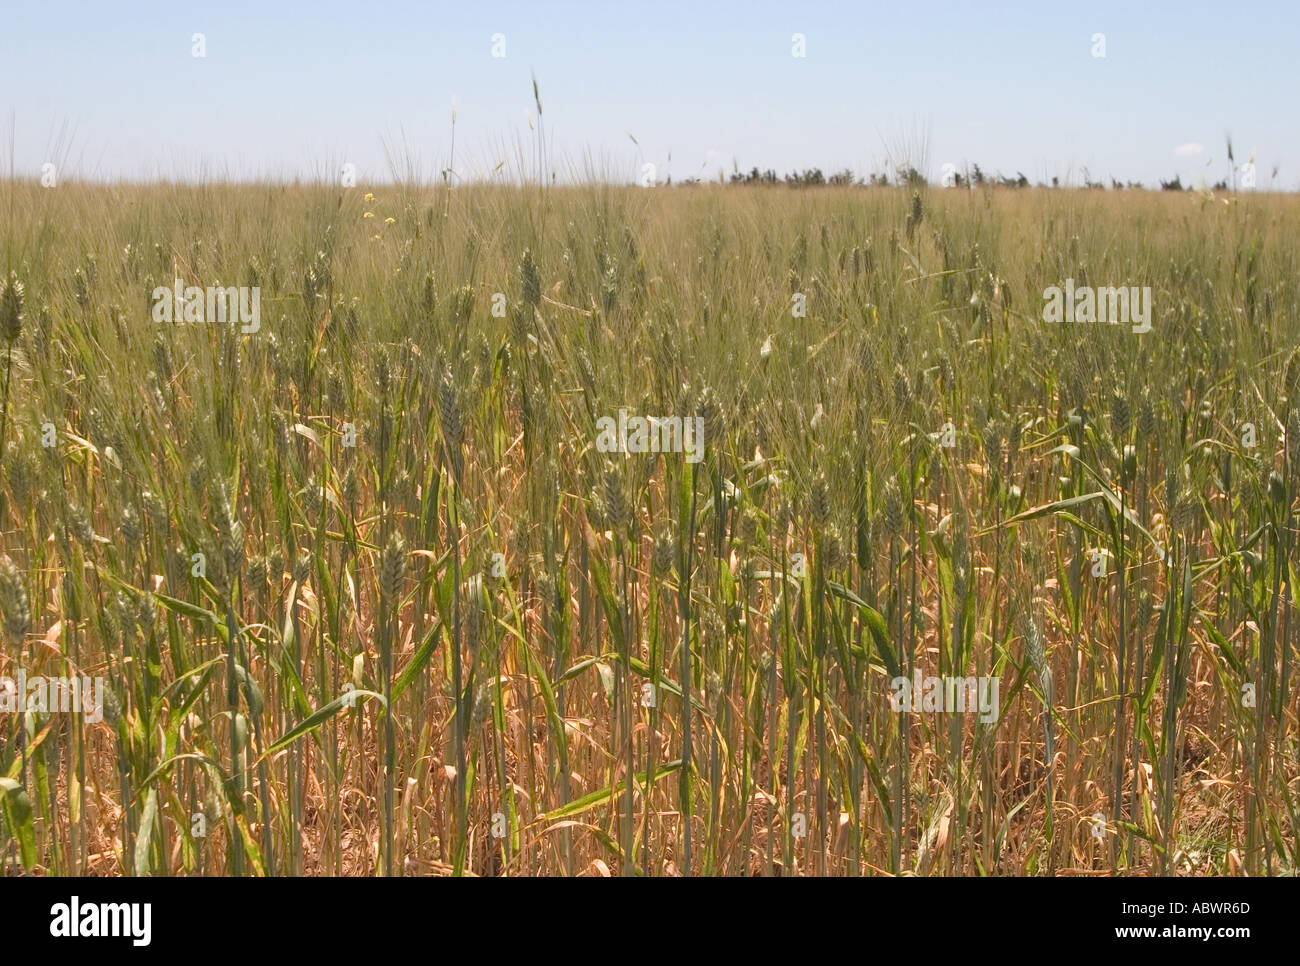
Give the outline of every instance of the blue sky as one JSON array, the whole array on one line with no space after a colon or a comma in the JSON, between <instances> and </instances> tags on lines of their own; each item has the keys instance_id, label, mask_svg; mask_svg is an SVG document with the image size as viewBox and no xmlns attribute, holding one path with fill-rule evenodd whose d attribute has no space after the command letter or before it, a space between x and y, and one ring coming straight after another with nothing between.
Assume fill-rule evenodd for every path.
<instances>
[{"instance_id":1,"label":"blue sky","mask_svg":"<svg viewBox=\"0 0 1300 966\"><path fill-rule=\"evenodd\" d=\"M1239 164L1254 151L1259 188L1300 189L1300 4L1289 2L997 3L926 2L566 3L393 2L27 3L6 0L0 44L0 147L12 147L17 169L29 175L56 161L62 178L322 177L351 161L361 183L391 178L390 154L412 159L429 178L448 164L453 102L457 108L455 171L466 177L533 164L531 75L538 77L550 154L561 178L593 168L614 179L634 181L646 161L677 180L748 167L877 170L904 156L937 178L944 163L1078 182L1086 168L1092 178L1154 181L1179 173L1186 184L1228 177L1224 133L1231 132ZM192 34L204 33L206 57L192 57ZM505 58L492 57L492 35L505 34ZM791 56L795 32L806 37L806 57ZM1095 33L1105 34L1106 58L1092 57Z\"/></svg>"}]
</instances>

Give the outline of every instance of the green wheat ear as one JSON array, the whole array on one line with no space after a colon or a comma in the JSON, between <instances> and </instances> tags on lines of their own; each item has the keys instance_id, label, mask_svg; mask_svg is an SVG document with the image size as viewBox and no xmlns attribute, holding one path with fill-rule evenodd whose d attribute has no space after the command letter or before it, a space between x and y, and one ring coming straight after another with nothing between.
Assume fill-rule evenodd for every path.
<instances>
[{"instance_id":1,"label":"green wheat ear","mask_svg":"<svg viewBox=\"0 0 1300 966\"><path fill-rule=\"evenodd\" d=\"M1149 394L1144 393L1139 407L1138 418L1138 430L1141 437L1145 440L1153 440L1158 428L1156 412L1153 402Z\"/></svg>"},{"instance_id":2,"label":"green wheat ear","mask_svg":"<svg viewBox=\"0 0 1300 966\"><path fill-rule=\"evenodd\" d=\"M1031 615L1024 620L1024 651L1026 662L1041 682L1044 682L1049 672L1042 640L1036 621Z\"/></svg>"},{"instance_id":3,"label":"green wheat ear","mask_svg":"<svg viewBox=\"0 0 1300 966\"><path fill-rule=\"evenodd\" d=\"M399 597L402 581L406 573L407 555L404 542L398 533L393 533L383 551L380 563L380 587L382 596L391 603Z\"/></svg>"},{"instance_id":4,"label":"green wheat ear","mask_svg":"<svg viewBox=\"0 0 1300 966\"><path fill-rule=\"evenodd\" d=\"M665 576L671 571L677 553L675 544L670 534L664 532L657 537L654 543L652 558L652 566L656 575Z\"/></svg>"},{"instance_id":5,"label":"green wheat ear","mask_svg":"<svg viewBox=\"0 0 1300 966\"><path fill-rule=\"evenodd\" d=\"M0 558L0 611L3 615L3 626L7 636L17 642L21 642L31 630L32 617L29 600L21 572L10 558Z\"/></svg>"},{"instance_id":6,"label":"green wheat ear","mask_svg":"<svg viewBox=\"0 0 1300 966\"><path fill-rule=\"evenodd\" d=\"M84 548L89 549L93 548L95 535L89 515L78 505L69 502L66 508L66 524L67 532Z\"/></svg>"},{"instance_id":7,"label":"green wheat ear","mask_svg":"<svg viewBox=\"0 0 1300 966\"><path fill-rule=\"evenodd\" d=\"M891 479L886 486L883 502L882 522L887 533L896 537L902 534L905 524L905 513L902 498L898 484L895 480Z\"/></svg>"},{"instance_id":8,"label":"green wheat ear","mask_svg":"<svg viewBox=\"0 0 1300 966\"><path fill-rule=\"evenodd\" d=\"M605 473L602 480L602 493L607 520L611 528L620 532L626 530L632 520L632 509L627 497L623 475L615 468L610 468Z\"/></svg>"},{"instance_id":9,"label":"green wheat ear","mask_svg":"<svg viewBox=\"0 0 1300 966\"><path fill-rule=\"evenodd\" d=\"M1131 423L1131 413L1127 397L1117 392L1112 398L1111 413L1112 428L1117 441L1122 441L1127 437Z\"/></svg>"}]
</instances>

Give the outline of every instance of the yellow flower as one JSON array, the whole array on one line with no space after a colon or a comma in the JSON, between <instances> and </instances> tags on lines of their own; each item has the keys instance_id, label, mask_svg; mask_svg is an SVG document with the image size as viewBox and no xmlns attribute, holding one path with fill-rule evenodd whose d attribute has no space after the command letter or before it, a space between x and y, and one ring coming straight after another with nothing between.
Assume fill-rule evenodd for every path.
<instances>
[{"instance_id":1,"label":"yellow flower","mask_svg":"<svg viewBox=\"0 0 1300 966\"><path fill-rule=\"evenodd\" d=\"M381 240L381 236L380 234L376 234L372 236L372 240L376 241L380 241Z\"/></svg>"},{"instance_id":2,"label":"yellow flower","mask_svg":"<svg viewBox=\"0 0 1300 966\"><path fill-rule=\"evenodd\" d=\"M384 220L386 225L391 225L395 224L396 219L392 217L388 217Z\"/></svg>"},{"instance_id":3,"label":"yellow flower","mask_svg":"<svg viewBox=\"0 0 1300 966\"><path fill-rule=\"evenodd\" d=\"M373 212L366 211L363 215L363 219L370 219L374 217Z\"/></svg>"},{"instance_id":4,"label":"yellow flower","mask_svg":"<svg viewBox=\"0 0 1300 966\"><path fill-rule=\"evenodd\" d=\"M367 202L370 202L374 200L374 196L373 193L366 193L363 199Z\"/></svg>"}]
</instances>

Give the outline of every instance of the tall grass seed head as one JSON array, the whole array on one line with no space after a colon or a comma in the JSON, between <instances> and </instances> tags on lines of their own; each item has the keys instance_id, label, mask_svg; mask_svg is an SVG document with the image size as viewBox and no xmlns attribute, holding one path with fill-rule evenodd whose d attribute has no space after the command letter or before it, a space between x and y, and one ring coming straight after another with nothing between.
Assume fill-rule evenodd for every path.
<instances>
[{"instance_id":1,"label":"tall grass seed head","mask_svg":"<svg viewBox=\"0 0 1300 966\"><path fill-rule=\"evenodd\" d=\"M124 591L118 591L110 601L110 613L121 634L128 638L133 637L138 626L139 606L133 596Z\"/></svg>"},{"instance_id":2,"label":"tall grass seed head","mask_svg":"<svg viewBox=\"0 0 1300 966\"><path fill-rule=\"evenodd\" d=\"M721 439L724 429L724 421L721 407L712 389L706 385L700 392L696 406L696 414L703 420L704 440L705 444L712 444Z\"/></svg>"},{"instance_id":3,"label":"tall grass seed head","mask_svg":"<svg viewBox=\"0 0 1300 966\"><path fill-rule=\"evenodd\" d=\"M1285 504L1286 500L1286 488L1285 481L1281 473L1274 470L1269 473L1267 484L1270 500L1279 508Z\"/></svg>"},{"instance_id":4,"label":"tall grass seed head","mask_svg":"<svg viewBox=\"0 0 1300 966\"><path fill-rule=\"evenodd\" d=\"M1032 616L1026 618L1024 628L1024 651L1027 662L1037 675L1041 678L1046 670L1046 658L1043 644L1037 624Z\"/></svg>"},{"instance_id":5,"label":"tall grass seed head","mask_svg":"<svg viewBox=\"0 0 1300 966\"><path fill-rule=\"evenodd\" d=\"M772 518L776 536L783 541L789 532L793 516L793 508L790 500L778 494Z\"/></svg>"},{"instance_id":6,"label":"tall grass seed head","mask_svg":"<svg viewBox=\"0 0 1300 966\"><path fill-rule=\"evenodd\" d=\"M266 557L260 554L256 554L247 559L246 578L251 588L257 591L261 591L269 584L270 572Z\"/></svg>"},{"instance_id":7,"label":"tall grass seed head","mask_svg":"<svg viewBox=\"0 0 1300 966\"><path fill-rule=\"evenodd\" d=\"M359 481L353 466L349 466L344 475L342 490L344 502L349 508L355 507L359 500L360 494Z\"/></svg>"},{"instance_id":8,"label":"tall grass seed head","mask_svg":"<svg viewBox=\"0 0 1300 966\"><path fill-rule=\"evenodd\" d=\"M435 312L437 304L437 298L435 277L433 272L429 271L424 278L421 299L421 307L426 317L432 318Z\"/></svg>"},{"instance_id":9,"label":"tall grass seed head","mask_svg":"<svg viewBox=\"0 0 1300 966\"><path fill-rule=\"evenodd\" d=\"M810 488L809 505L809 510L813 523L820 528L826 525L830 515L830 498L824 474L819 471L814 477Z\"/></svg>"},{"instance_id":10,"label":"tall grass seed head","mask_svg":"<svg viewBox=\"0 0 1300 966\"><path fill-rule=\"evenodd\" d=\"M1289 356L1284 372L1284 390L1287 402L1293 408L1300 406L1300 348L1296 348Z\"/></svg>"},{"instance_id":11,"label":"tall grass seed head","mask_svg":"<svg viewBox=\"0 0 1300 966\"><path fill-rule=\"evenodd\" d=\"M136 617L139 625L146 635L153 631L157 618L157 611L152 594L142 593L138 601Z\"/></svg>"},{"instance_id":12,"label":"tall grass seed head","mask_svg":"<svg viewBox=\"0 0 1300 966\"><path fill-rule=\"evenodd\" d=\"M981 442L984 452L986 465L993 468L999 467L1001 462L1003 433L998 421L990 418L985 424L981 433Z\"/></svg>"},{"instance_id":13,"label":"tall grass seed head","mask_svg":"<svg viewBox=\"0 0 1300 966\"><path fill-rule=\"evenodd\" d=\"M459 385L450 367L445 370L439 382L439 403L442 429L449 445L459 446L463 442L464 428L463 411L460 400Z\"/></svg>"},{"instance_id":14,"label":"tall grass seed head","mask_svg":"<svg viewBox=\"0 0 1300 966\"><path fill-rule=\"evenodd\" d=\"M673 566L676 550L670 536L666 533L662 533L655 539L652 558L652 565L655 573L661 576L667 574Z\"/></svg>"},{"instance_id":15,"label":"tall grass seed head","mask_svg":"<svg viewBox=\"0 0 1300 966\"><path fill-rule=\"evenodd\" d=\"M391 601L399 595L407 564L405 546L400 536L394 533L390 538L382 553L380 563L380 584L381 594L387 599Z\"/></svg>"},{"instance_id":16,"label":"tall grass seed head","mask_svg":"<svg viewBox=\"0 0 1300 966\"><path fill-rule=\"evenodd\" d=\"M896 366L894 382L894 393L896 405L901 409L905 409L910 406L912 398L912 388L910 380L902 364Z\"/></svg>"},{"instance_id":17,"label":"tall grass seed head","mask_svg":"<svg viewBox=\"0 0 1300 966\"><path fill-rule=\"evenodd\" d=\"M313 569L313 560L311 552L306 548L300 548L294 561L292 573L292 578L294 582L301 586L306 584L310 577Z\"/></svg>"},{"instance_id":18,"label":"tall grass seed head","mask_svg":"<svg viewBox=\"0 0 1300 966\"><path fill-rule=\"evenodd\" d=\"M322 508L323 490L318 482L313 481L303 488L300 494L303 508L308 517L313 518L319 514Z\"/></svg>"},{"instance_id":19,"label":"tall grass seed head","mask_svg":"<svg viewBox=\"0 0 1300 966\"><path fill-rule=\"evenodd\" d=\"M287 454L291 441L287 418L281 410L277 409L272 412L271 418L272 426L272 440L275 447L282 457Z\"/></svg>"},{"instance_id":20,"label":"tall grass seed head","mask_svg":"<svg viewBox=\"0 0 1300 966\"><path fill-rule=\"evenodd\" d=\"M538 597L547 608L554 608L557 604L557 587L555 579L548 570L544 570L537 575L536 585Z\"/></svg>"},{"instance_id":21,"label":"tall grass seed head","mask_svg":"<svg viewBox=\"0 0 1300 966\"><path fill-rule=\"evenodd\" d=\"M143 533L139 517L132 507L128 506L123 509L119 526L125 544L128 548L136 546L143 540Z\"/></svg>"},{"instance_id":22,"label":"tall grass seed head","mask_svg":"<svg viewBox=\"0 0 1300 966\"><path fill-rule=\"evenodd\" d=\"M832 523L823 524L821 539L821 548L826 567L833 571L840 570L847 566L849 559L845 549L845 543L838 527Z\"/></svg>"},{"instance_id":23,"label":"tall grass seed head","mask_svg":"<svg viewBox=\"0 0 1300 966\"><path fill-rule=\"evenodd\" d=\"M269 578L273 586L278 586L283 580L285 574L284 553L279 547L275 547L266 555Z\"/></svg>"},{"instance_id":24,"label":"tall grass seed head","mask_svg":"<svg viewBox=\"0 0 1300 966\"><path fill-rule=\"evenodd\" d=\"M594 400L595 394L595 371L591 361L585 349L579 348L576 358L576 366L581 385L588 396Z\"/></svg>"},{"instance_id":25,"label":"tall grass seed head","mask_svg":"<svg viewBox=\"0 0 1300 966\"><path fill-rule=\"evenodd\" d=\"M526 248L523 253L520 264L520 275L521 297L524 304L535 308L541 301L541 286L539 274L531 250Z\"/></svg>"},{"instance_id":26,"label":"tall grass seed head","mask_svg":"<svg viewBox=\"0 0 1300 966\"><path fill-rule=\"evenodd\" d=\"M230 575L227 565L228 557L224 551L214 552L209 546L204 550L206 561L206 575L208 580L216 590L224 596L231 589L229 581ZM190 558L186 557L185 563L188 568Z\"/></svg>"},{"instance_id":27,"label":"tall grass seed head","mask_svg":"<svg viewBox=\"0 0 1300 966\"><path fill-rule=\"evenodd\" d=\"M67 530L83 548L92 548L95 535L89 515L78 505L70 503L67 506Z\"/></svg>"},{"instance_id":28,"label":"tall grass seed head","mask_svg":"<svg viewBox=\"0 0 1300 966\"><path fill-rule=\"evenodd\" d=\"M22 282L18 280L16 273L11 272L0 294L0 333L6 341L12 344L20 336L24 317L24 287Z\"/></svg>"}]
</instances>

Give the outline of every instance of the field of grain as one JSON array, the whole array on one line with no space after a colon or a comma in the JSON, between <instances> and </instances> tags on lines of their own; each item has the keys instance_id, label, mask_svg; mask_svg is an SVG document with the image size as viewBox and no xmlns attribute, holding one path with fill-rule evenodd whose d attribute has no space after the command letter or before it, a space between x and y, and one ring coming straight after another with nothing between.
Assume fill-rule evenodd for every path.
<instances>
[{"instance_id":1,"label":"field of grain","mask_svg":"<svg viewBox=\"0 0 1300 966\"><path fill-rule=\"evenodd\" d=\"M1289 196L1033 189L698 187L110 186L1 183L0 675L102 678L102 716L11 700L0 713L0 858L6 875L811 875L1294 874L1297 865L1296 512L1300 442L1300 200ZM1151 327L1044 320L1044 289L1071 285L1150 287ZM156 321L158 287L257 288L260 320ZM688 452L604 452L598 437L623 415L683 419L702 430ZM994 681L992 712L897 708L897 682L939 676Z\"/></svg>"}]
</instances>

